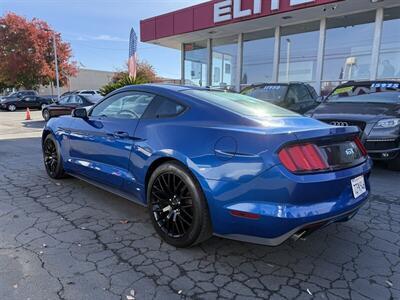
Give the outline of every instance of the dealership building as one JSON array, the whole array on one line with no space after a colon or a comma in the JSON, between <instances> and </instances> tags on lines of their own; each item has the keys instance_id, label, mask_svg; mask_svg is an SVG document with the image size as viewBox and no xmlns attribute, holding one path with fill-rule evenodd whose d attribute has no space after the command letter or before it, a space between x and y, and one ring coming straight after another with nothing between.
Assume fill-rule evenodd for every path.
<instances>
[{"instance_id":1,"label":"dealership building","mask_svg":"<svg viewBox=\"0 0 400 300\"><path fill-rule=\"evenodd\" d=\"M309 83L319 90L327 91L345 81L351 80L400 79L400 0L214 0L141 21L141 41L171 48L180 49L182 82L193 85L226 87L238 90L249 85L264 82L285 82L300 81Z\"/></svg>"}]
</instances>

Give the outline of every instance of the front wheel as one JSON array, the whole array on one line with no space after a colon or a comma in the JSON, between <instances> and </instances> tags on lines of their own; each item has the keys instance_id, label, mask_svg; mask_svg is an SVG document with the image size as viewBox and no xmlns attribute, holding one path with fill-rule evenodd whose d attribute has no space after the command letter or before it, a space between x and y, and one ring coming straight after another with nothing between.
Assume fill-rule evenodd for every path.
<instances>
[{"instance_id":1,"label":"front wheel","mask_svg":"<svg viewBox=\"0 0 400 300\"><path fill-rule=\"evenodd\" d=\"M45 139L42 146L43 150L43 155L45 168L47 173L51 178L56 179L60 179L65 177L65 173L63 167L62 159L59 147L53 135L49 134Z\"/></svg>"},{"instance_id":2,"label":"front wheel","mask_svg":"<svg viewBox=\"0 0 400 300\"><path fill-rule=\"evenodd\" d=\"M212 228L206 201L202 191L197 181L186 167L176 162L169 162L162 165L155 170L151 176L147 189L147 194L148 208L151 219L157 233L168 243L176 247L189 247L207 240L212 235Z\"/></svg>"},{"instance_id":3,"label":"front wheel","mask_svg":"<svg viewBox=\"0 0 400 300\"><path fill-rule=\"evenodd\" d=\"M42 115L45 121L49 121L51 117L50 118L50 114L48 110L46 109L42 111Z\"/></svg>"},{"instance_id":4,"label":"front wheel","mask_svg":"<svg viewBox=\"0 0 400 300\"><path fill-rule=\"evenodd\" d=\"M399 153L396 158L387 162L388 169L392 170L393 171L400 171L400 153Z\"/></svg>"}]
</instances>

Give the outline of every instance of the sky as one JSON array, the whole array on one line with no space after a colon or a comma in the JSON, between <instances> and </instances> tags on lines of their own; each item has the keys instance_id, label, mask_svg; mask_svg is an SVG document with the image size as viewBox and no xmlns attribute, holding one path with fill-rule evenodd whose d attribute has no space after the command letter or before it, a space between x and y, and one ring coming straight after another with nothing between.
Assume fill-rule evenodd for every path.
<instances>
[{"instance_id":1,"label":"sky","mask_svg":"<svg viewBox=\"0 0 400 300\"><path fill-rule=\"evenodd\" d=\"M132 26L140 38L140 20L204 2L204 0L70 0L0 0L0 17L9 11L27 17L28 19L37 18L44 20L55 30L61 33L63 40L70 43L73 51L73 60L77 61L79 67L98 70L115 71L124 69L128 58L129 33ZM180 51L150 44L138 43L138 58L145 60L154 66L159 76L170 78L180 78Z\"/></svg>"}]
</instances>

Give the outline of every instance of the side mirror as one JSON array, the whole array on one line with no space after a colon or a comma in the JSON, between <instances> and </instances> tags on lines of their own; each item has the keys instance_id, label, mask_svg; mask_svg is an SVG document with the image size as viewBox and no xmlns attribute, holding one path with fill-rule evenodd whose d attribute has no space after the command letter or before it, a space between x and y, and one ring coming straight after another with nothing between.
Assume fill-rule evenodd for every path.
<instances>
[{"instance_id":1,"label":"side mirror","mask_svg":"<svg viewBox=\"0 0 400 300\"><path fill-rule=\"evenodd\" d=\"M72 116L78 118L87 119L88 117L87 110L84 108L76 108L74 111L73 109Z\"/></svg>"},{"instance_id":2,"label":"side mirror","mask_svg":"<svg viewBox=\"0 0 400 300\"><path fill-rule=\"evenodd\" d=\"M323 103L325 101L325 97L323 96L319 96L318 98L317 96L316 102L321 103Z\"/></svg>"}]
</instances>

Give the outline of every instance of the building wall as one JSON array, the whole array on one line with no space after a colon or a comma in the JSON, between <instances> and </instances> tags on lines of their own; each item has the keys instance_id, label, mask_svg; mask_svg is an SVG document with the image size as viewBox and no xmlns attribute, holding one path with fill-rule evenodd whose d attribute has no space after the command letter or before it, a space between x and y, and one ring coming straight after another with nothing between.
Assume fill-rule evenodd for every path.
<instances>
[{"instance_id":1,"label":"building wall","mask_svg":"<svg viewBox=\"0 0 400 300\"><path fill-rule=\"evenodd\" d=\"M278 82L301 81L310 83L319 91L327 93L340 83L350 80L400 79L400 10L400 6L395 7L372 9L363 12L351 13L344 15L320 18L320 20L272 28L265 28L264 30L219 38L199 41L183 45L182 64L182 82L196 85L209 86L221 86L239 90L248 85L263 82Z\"/></svg>"},{"instance_id":2,"label":"building wall","mask_svg":"<svg viewBox=\"0 0 400 300\"><path fill-rule=\"evenodd\" d=\"M78 90L89 89L97 90L106 84L110 82L114 74L114 72L103 71L86 69L79 69L78 73L76 77L70 77L67 85L60 88L61 94L68 91ZM53 94L53 95L57 94L56 87L46 86L48 87L41 87L39 90L39 94L44 95L49 95Z\"/></svg>"}]
</instances>

